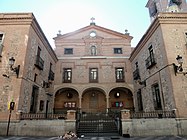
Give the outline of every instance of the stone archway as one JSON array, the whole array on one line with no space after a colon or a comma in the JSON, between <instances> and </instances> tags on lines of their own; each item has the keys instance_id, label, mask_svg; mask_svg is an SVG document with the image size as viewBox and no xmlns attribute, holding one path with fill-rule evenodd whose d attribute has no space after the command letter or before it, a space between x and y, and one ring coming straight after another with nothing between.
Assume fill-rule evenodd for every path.
<instances>
[{"instance_id":1,"label":"stone archway","mask_svg":"<svg viewBox=\"0 0 187 140\"><path fill-rule=\"evenodd\" d=\"M78 108L79 108L79 100L78 96L79 97L78 93L75 89L69 88L62 88L58 90L55 95L54 104L54 113L66 113L68 109L69 110L72 109L74 110Z\"/></svg>"},{"instance_id":2,"label":"stone archway","mask_svg":"<svg viewBox=\"0 0 187 140\"><path fill-rule=\"evenodd\" d=\"M99 112L105 112L107 107L106 98L104 91L98 88L90 88L88 89L87 89L83 92L82 97L82 106L81 110L84 112L94 112L92 113Z\"/></svg>"},{"instance_id":3,"label":"stone archway","mask_svg":"<svg viewBox=\"0 0 187 140\"><path fill-rule=\"evenodd\" d=\"M119 111L123 109L125 109L134 110L133 97L133 96L132 92L128 89L124 87L117 87L113 89L112 89L109 94L109 105L111 110L115 111Z\"/></svg>"}]
</instances>

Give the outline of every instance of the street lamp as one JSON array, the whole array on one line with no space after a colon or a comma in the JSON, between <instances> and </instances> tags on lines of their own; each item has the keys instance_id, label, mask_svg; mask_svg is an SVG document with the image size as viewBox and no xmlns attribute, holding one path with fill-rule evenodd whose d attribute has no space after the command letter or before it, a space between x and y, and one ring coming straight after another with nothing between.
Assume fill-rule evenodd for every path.
<instances>
[{"instance_id":1,"label":"street lamp","mask_svg":"<svg viewBox=\"0 0 187 140\"><path fill-rule=\"evenodd\" d=\"M15 62L15 61L14 57L13 57L9 58L9 60L10 70L16 73L18 79L19 74L20 66L19 64L17 67L13 67L13 66Z\"/></svg>"}]
</instances>

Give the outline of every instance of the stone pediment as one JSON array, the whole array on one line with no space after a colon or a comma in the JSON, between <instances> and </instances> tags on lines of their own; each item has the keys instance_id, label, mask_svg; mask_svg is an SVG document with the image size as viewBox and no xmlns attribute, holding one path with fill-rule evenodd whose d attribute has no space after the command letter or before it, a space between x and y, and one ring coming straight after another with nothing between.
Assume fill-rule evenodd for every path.
<instances>
[{"instance_id":1,"label":"stone pediment","mask_svg":"<svg viewBox=\"0 0 187 140\"><path fill-rule=\"evenodd\" d=\"M133 37L131 36L127 33L125 34L108 29L100 26L94 25L91 25L87 26L78 30L76 30L76 31L65 34L58 34L57 37L54 38L55 41L66 40L77 40L81 39L81 40L83 39L85 41L97 40L97 41L105 39L112 39L110 38L117 39L123 39L130 42L131 41ZM92 36L91 33L94 32L95 34L95 36Z\"/></svg>"}]
</instances>

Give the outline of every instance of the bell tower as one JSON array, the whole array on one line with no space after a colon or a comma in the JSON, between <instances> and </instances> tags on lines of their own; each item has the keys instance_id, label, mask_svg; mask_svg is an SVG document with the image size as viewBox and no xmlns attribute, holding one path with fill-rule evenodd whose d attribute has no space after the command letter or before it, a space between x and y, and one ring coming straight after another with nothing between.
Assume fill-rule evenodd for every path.
<instances>
[{"instance_id":1,"label":"bell tower","mask_svg":"<svg viewBox=\"0 0 187 140\"><path fill-rule=\"evenodd\" d=\"M186 0L148 0L147 5L146 3L146 7L149 9L149 13L151 21L153 21L158 14L158 13L163 12L187 12L187 5Z\"/></svg>"}]
</instances>

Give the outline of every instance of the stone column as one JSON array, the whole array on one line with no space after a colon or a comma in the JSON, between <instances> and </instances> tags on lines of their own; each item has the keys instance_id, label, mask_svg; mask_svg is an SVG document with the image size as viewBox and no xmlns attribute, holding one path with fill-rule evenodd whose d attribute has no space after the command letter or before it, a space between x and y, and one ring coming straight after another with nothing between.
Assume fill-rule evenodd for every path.
<instances>
[{"instance_id":1,"label":"stone column","mask_svg":"<svg viewBox=\"0 0 187 140\"><path fill-rule=\"evenodd\" d=\"M81 110L82 106L82 98L83 97L79 96L79 107Z\"/></svg>"},{"instance_id":2,"label":"stone column","mask_svg":"<svg viewBox=\"0 0 187 140\"><path fill-rule=\"evenodd\" d=\"M109 96L106 96L106 101L107 113L109 108L110 107L109 104Z\"/></svg>"}]
</instances>

